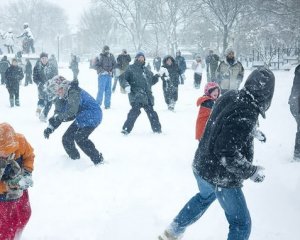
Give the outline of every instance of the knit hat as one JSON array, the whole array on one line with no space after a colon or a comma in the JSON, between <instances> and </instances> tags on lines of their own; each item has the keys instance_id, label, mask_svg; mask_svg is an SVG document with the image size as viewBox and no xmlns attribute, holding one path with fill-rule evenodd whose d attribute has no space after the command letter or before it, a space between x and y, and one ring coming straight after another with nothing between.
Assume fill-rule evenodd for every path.
<instances>
[{"instance_id":1,"label":"knit hat","mask_svg":"<svg viewBox=\"0 0 300 240\"><path fill-rule=\"evenodd\" d=\"M40 55L40 58L47 57L48 59L48 54L44 52L43 51Z\"/></svg>"},{"instance_id":2,"label":"knit hat","mask_svg":"<svg viewBox=\"0 0 300 240\"><path fill-rule=\"evenodd\" d=\"M137 53L135 57L136 59L142 56L145 58L145 56L143 52L141 51L137 52Z\"/></svg>"},{"instance_id":3,"label":"knit hat","mask_svg":"<svg viewBox=\"0 0 300 240\"><path fill-rule=\"evenodd\" d=\"M205 94L205 95L209 96L215 89L218 89L219 91L219 95L220 93L220 88L218 84L214 82L208 82L205 86L204 90Z\"/></svg>"},{"instance_id":4,"label":"knit hat","mask_svg":"<svg viewBox=\"0 0 300 240\"><path fill-rule=\"evenodd\" d=\"M46 91L54 98L58 97L58 90L62 88L64 89L65 93L68 91L71 82L65 79L63 76L58 75L52 78L53 79L48 80L45 87L46 87Z\"/></svg>"},{"instance_id":5,"label":"knit hat","mask_svg":"<svg viewBox=\"0 0 300 240\"><path fill-rule=\"evenodd\" d=\"M6 123L1 123L0 126L0 156L3 155L8 155L15 152L18 148L19 145L17 140L16 138L16 134L14 130L10 124Z\"/></svg>"},{"instance_id":6,"label":"knit hat","mask_svg":"<svg viewBox=\"0 0 300 240\"><path fill-rule=\"evenodd\" d=\"M228 47L230 48L227 48L225 52L225 56L227 56L231 53L234 53L234 49L232 47Z\"/></svg>"}]
</instances>

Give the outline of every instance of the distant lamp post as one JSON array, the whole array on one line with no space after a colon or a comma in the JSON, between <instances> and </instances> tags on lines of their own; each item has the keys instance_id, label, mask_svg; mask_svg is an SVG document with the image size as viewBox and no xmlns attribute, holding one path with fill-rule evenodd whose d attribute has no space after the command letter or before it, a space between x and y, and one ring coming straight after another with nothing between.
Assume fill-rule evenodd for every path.
<instances>
[{"instance_id":1,"label":"distant lamp post","mask_svg":"<svg viewBox=\"0 0 300 240\"><path fill-rule=\"evenodd\" d=\"M59 63L60 55L60 37L61 36L57 35L57 60Z\"/></svg>"}]
</instances>

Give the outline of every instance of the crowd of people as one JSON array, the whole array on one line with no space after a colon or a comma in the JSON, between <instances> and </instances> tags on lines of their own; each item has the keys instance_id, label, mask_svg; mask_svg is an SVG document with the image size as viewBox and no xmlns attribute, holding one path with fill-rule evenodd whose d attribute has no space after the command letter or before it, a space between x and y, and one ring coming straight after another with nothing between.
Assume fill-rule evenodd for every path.
<instances>
[{"instance_id":1,"label":"crowd of people","mask_svg":"<svg viewBox=\"0 0 300 240\"><path fill-rule=\"evenodd\" d=\"M259 114L265 119L265 113L271 105L275 84L274 74L267 68L255 69L245 81L244 87L240 87L244 77L244 68L236 58L234 50L230 48L225 51L224 61L211 50L204 60L198 54L192 64L195 89L199 89L203 80L204 73L206 69L207 82L204 87L204 92L195 102L199 110L195 125L195 138L199 143L193 162L193 172L200 191L188 201L166 229L158 238L162 240L172 240L181 239L187 227L199 219L214 201L218 200L226 216L229 226L228 240L249 239L251 228L251 219L242 189L243 181L249 179L255 182L262 182L265 176L262 167L253 164L253 142L255 137L262 141L266 139L263 133L257 129ZM25 73L25 85L36 83L38 96L36 113L40 120L48 123L43 135L47 140L63 122L72 122L62 137L62 144L70 159L79 159L80 155L76 145L89 157L95 166L104 163L104 157L89 137L102 121L102 103L108 112L111 106L111 97L119 82L122 93L127 94L131 108L121 130L122 134L127 135L131 133L137 119L141 113L141 109L145 110L153 132L158 134L163 131L158 114L154 109L154 98L151 87L161 79L164 98L168 110L173 111L177 102L180 85L185 84L187 64L179 49L174 57L169 55L162 58L157 55L153 60L153 72L146 66L146 57L144 52L137 52L132 60L125 48L116 58L111 52L109 46L105 45L99 55L91 63L91 67L97 71L98 91L95 98L79 86L79 57L72 55L69 67L73 73L73 80L68 80L59 73L58 65L54 56L49 57L46 52L41 53L33 68L30 60L26 58ZM10 124L0 123L0 212L9 212L5 216L1 213L0 236L4 236L8 239L13 239L20 235L30 216L30 207L27 189L32 186L31 173L33 169L34 156L33 149L22 134L16 133ZM6 56L0 61L1 84L5 85L9 93L9 102L11 107L20 106L19 89L20 82L24 77L23 69L19 66L16 57L9 62ZM289 102L291 111L297 122L297 129L294 154L294 161L300 161L299 99L300 65L295 69L295 77ZM52 105L56 106L52 117L47 118ZM28 24L23 32L30 35ZM33 41L29 45L34 53ZM19 210L22 214L18 215Z\"/></svg>"}]
</instances>

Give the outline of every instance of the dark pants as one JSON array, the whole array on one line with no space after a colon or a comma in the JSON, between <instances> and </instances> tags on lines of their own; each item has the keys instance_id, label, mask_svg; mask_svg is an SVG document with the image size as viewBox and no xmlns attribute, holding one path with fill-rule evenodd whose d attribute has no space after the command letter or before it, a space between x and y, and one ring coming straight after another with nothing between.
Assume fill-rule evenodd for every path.
<instances>
[{"instance_id":1,"label":"dark pants","mask_svg":"<svg viewBox=\"0 0 300 240\"><path fill-rule=\"evenodd\" d=\"M95 148L95 146L92 141L88 139L89 135L94 131L96 127L87 127L79 128L75 122L75 120L69 127L62 137L62 142L65 150L70 157L70 158L75 159L79 159L80 155L77 149L76 150L75 142L86 155L90 157L91 161L95 163L99 163L100 159L100 155L99 151Z\"/></svg>"},{"instance_id":2,"label":"dark pants","mask_svg":"<svg viewBox=\"0 0 300 240\"><path fill-rule=\"evenodd\" d=\"M9 95L10 105L12 107L13 107L15 103L16 106L20 106L19 97L19 85L16 86L12 88L8 88Z\"/></svg>"},{"instance_id":3,"label":"dark pants","mask_svg":"<svg viewBox=\"0 0 300 240\"><path fill-rule=\"evenodd\" d=\"M29 85L27 84L32 84L32 74L26 74L25 79L25 86Z\"/></svg>"},{"instance_id":4,"label":"dark pants","mask_svg":"<svg viewBox=\"0 0 300 240\"><path fill-rule=\"evenodd\" d=\"M202 74L200 74L194 73L194 87L197 89L199 89L201 84L202 76Z\"/></svg>"},{"instance_id":5,"label":"dark pants","mask_svg":"<svg viewBox=\"0 0 300 240\"><path fill-rule=\"evenodd\" d=\"M6 82L5 72L1 73L1 84L5 84Z\"/></svg>"},{"instance_id":6,"label":"dark pants","mask_svg":"<svg viewBox=\"0 0 300 240\"><path fill-rule=\"evenodd\" d=\"M178 86L173 85L168 81L163 81L163 92L165 101L167 105L173 107L174 109L175 104L178 99Z\"/></svg>"},{"instance_id":7,"label":"dark pants","mask_svg":"<svg viewBox=\"0 0 300 240\"><path fill-rule=\"evenodd\" d=\"M45 117L47 117L50 110L52 106L52 101L46 100L45 99L45 103L43 104L45 104L43 109L42 112Z\"/></svg>"},{"instance_id":8,"label":"dark pants","mask_svg":"<svg viewBox=\"0 0 300 240\"><path fill-rule=\"evenodd\" d=\"M123 130L127 131L129 134L133 128L134 124L136 120L140 114L141 113L140 109L143 108L145 111L147 115L151 125L153 132L161 132L161 125L157 114L154 110L152 105L148 104L146 105L138 103L137 104L133 104L131 109L128 114L127 119L124 124L123 126Z\"/></svg>"},{"instance_id":9,"label":"dark pants","mask_svg":"<svg viewBox=\"0 0 300 240\"><path fill-rule=\"evenodd\" d=\"M6 45L8 52L8 54L12 53L13 54L14 53L13 48L14 47L10 45Z\"/></svg>"}]
</instances>

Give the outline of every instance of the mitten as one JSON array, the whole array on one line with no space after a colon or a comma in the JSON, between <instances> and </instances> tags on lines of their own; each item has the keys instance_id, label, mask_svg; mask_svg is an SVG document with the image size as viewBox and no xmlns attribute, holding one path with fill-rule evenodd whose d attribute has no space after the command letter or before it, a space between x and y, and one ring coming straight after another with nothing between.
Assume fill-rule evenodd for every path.
<instances>
[{"instance_id":1,"label":"mitten","mask_svg":"<svg viewBox=\"0 0 300 240\"><path fill-rule=\"evenodd\" d=\"M266 138L265 134L261 131L259 130L255 130L253 134L253 136L257 139L262 142L266 142Z\"/></svg>"},{"instance_id":2,"label":"mitten","mask_svg":"<svg viewBox=\"0 0 300 240\"><path fill-rule=\"evenodd\" d=\"M44 137L47 139L49 139L50 134L53 133L53 129L48 127L44 130Z\"/></svg>"},{"instance_id":3,"label":"mitten","mask_svg":"<svg viewBox=\"0 0 300 240\"><path fill-rule=\"evenodd\" d=\"M264 168L260 166L257 166L256 170L252 176L249 178L253 181L257 183L262 182L264 180L265 176L264 171L263 173Z\"/></svg>"}]
</instances>

